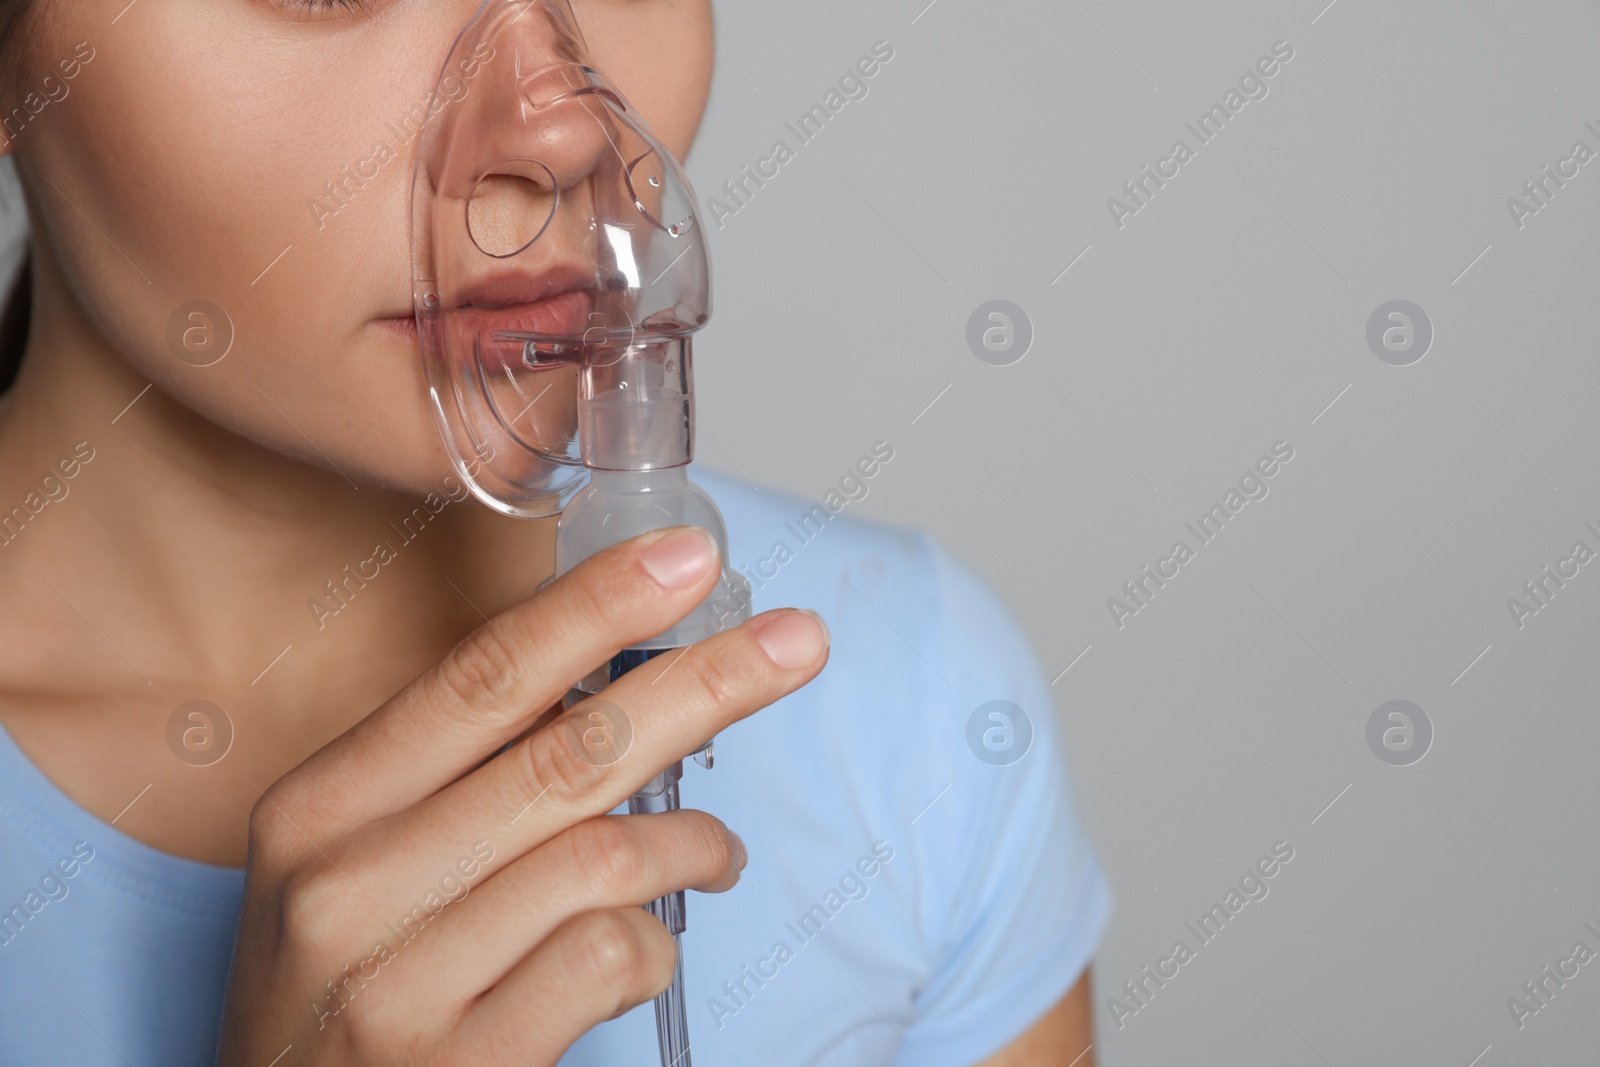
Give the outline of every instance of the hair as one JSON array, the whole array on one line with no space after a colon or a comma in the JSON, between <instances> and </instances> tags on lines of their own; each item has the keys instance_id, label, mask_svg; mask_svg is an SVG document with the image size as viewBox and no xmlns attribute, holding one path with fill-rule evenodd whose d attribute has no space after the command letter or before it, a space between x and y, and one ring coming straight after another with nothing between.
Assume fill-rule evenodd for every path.
<instances>
[{"instance_id":1,"label":"hair","mask_svg":"<svg viewBox=\"0 0 1600 1067\"><path fill-rule=\"evenodd\" d=\"M23 352L30 330L32 283L32 252L25 252L17 279L0 315L0 393L10 388L20 368ZM0 57L6 67L14 69L12 46L28 18L37 12L34 0L0 0ZM8 92L11 86L0 85Z\"/></svg>"}]
</instances>

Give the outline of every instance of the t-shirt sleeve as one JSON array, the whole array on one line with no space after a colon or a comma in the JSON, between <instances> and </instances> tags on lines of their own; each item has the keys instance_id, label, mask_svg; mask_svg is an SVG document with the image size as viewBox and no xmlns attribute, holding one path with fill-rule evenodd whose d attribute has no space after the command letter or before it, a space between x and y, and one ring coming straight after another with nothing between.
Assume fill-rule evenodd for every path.
<instances>
[{"instance_id":1,"label":"t-shirt sleeve","mask_svg":"<svg viewBox=\"0 0 1600 1067\"><path fill-rule=\"evenodd\" d=\"M1075 985L1092 959L1112 910L1108 883L1076 810L1049 683L1024 632L993 592L966 567L929 540L938 606L928 631L944 683L934 678L926 688L935 721L925 758L949 777L949 789L911 826L925 876L921 881L921 919L933 969L916 998L917 1015L894 1067L962 1067L980 1062L1022 1035Z\"/></svg>"}]
</instances>

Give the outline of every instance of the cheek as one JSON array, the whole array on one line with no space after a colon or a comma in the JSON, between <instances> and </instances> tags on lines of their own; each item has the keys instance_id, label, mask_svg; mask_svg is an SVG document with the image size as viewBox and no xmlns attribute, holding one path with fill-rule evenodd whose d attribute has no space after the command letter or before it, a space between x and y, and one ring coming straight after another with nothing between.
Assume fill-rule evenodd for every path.
<instances>
[{"instance_id":1,"label":"cheek","mask_svg":"<svg viewBox=\"0 0 1600 1067\"><path fill-rule=\"evenodd\" d=\"M153 382L207 418L275 449L316 461L316 452L375 481L406 484L437 480L442 463L413 347L370 326L372 318L410 311L409 189L415 122L406 122L425 102L454 27L450 10L312 40L286 25L207 16L200 5L176 5L161 18L124 18L117 47L102 47L21 163L38 203L53 254L87 315L113 348ZM175 353L168 326L180 306L199 299L219 306L232 326L232 347L221 363L198 369Z\"/></svg>"},{"instance_id":2,"label":"cheek","mask_svg":"<svg viewBox=\"0 0 1600 1067\"><path fill-rule=\"evenodd\" d=\"M681 161L686 157L700 123L710 90L714 56L714 31L709 0L633 0L624 4L594 0L573 0L573 7L598 68L643 115L657 135Z\"/></svg>"}]
</instances>

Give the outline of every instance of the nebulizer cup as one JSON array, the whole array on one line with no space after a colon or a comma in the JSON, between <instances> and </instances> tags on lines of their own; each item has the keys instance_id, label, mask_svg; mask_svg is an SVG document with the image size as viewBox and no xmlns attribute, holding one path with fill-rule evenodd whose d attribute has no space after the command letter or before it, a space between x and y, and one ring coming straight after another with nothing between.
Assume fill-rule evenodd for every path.
<instances>
[{"instance_id":1,"label":"nebulizer cup","mask_svg":"<svg viewBox=\"0 0 1600 1067\"><path fill-rule=\"evenodd\" d=\"M725 566L714 590L680 623L599 666L569 694L568 706L593 694L635 665L735 625L749 616L750 584L727 564L727 531L714 501L686 477L695 438L691 338L710 318L709 256L693 190L679 163L593 63L568 0L484 0L452 45L421 132L412 191L413 291L421 354L438 427L452 465L481 502L505 514L532 518L561 513L556 536L557 576L595 552L647 530L678 524L700 525L717 540ZM689 1067L680 952L679 980L655 1002L664 1066ZM633 812L676 809L681 762L663 770L629 804ZM684 930L683 894L649 905L676 936ZM695 756L710 766L710 742Z\"/></svg>"}]
</instances>

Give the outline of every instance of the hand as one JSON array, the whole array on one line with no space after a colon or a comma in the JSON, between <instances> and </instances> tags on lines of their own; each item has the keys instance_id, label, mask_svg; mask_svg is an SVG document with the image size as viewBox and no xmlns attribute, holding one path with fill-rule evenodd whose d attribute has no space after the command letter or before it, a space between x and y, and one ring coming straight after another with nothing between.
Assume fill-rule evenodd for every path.
<instances>
[{"instance_id":1,"label":"hand","mask_svg":"<svg viewBox=\"0 0 1600 1067\"><path fill-rule=\"evenodd\" d=\"M218 1062L223 1067L314 1065L551 1065L586 1030L654 996L671 982L676 958L672 936L639 905L680 888L726 891L746 862L743 845L719 820L699 811L633 816L607 815L666 765L695 750L717 732L811 680L827 661L827 632L809 612L774 610L680 652L656 657L565 713L557 703L570 686L617 651L666 630L706 597L719 574L715 544L700 531L683 527L646 534L604 551L476 631L372 714L275 783L252 811L245 895L225 1001ZM631 728L631 744L621 758L597 758L585 733L619 712ZM555 704L555 720L536 725Z\"/></svg>"}]
</instances>

